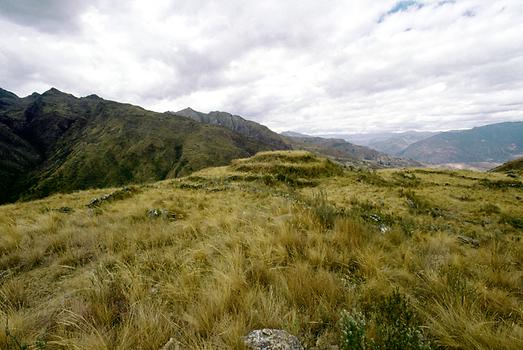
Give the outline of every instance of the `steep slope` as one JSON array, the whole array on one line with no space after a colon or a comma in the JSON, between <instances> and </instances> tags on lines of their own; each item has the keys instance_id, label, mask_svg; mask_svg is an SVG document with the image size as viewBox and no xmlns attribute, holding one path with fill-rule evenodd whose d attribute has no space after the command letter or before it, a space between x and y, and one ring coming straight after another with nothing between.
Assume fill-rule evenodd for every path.
<instances>
[{"instance_id":1,"label":"steep slope","mask_svg":"<svg viewBox=\"0 0 523 350\"><path fill-rule=\"evenodd\" d=\"M284 141L282 137L265 126L260 124L226 112L213 111L208 114L196 111L190 108L185 109L177 112L166 112L172 115L176 115L190 118L199 122L212 125L222 126L242 135L253 139L260 143L264 144L268 148L274 150L281 150L290 149L290 146Z\"/></svg>"},{"instance_id":2,"label":"steep slope","mask_svg":"<svg viewBox=\"0 0 523 350\"><path fill-rule=\"evenodd\" d=\"M462 131L454 131L444 132L413 144L399 154L400 156L434 164L451 163L488 162L504 162L517 156L523 154L523 122L508 122L504 123L493 124Z\"/></svg>"},{"instance_id":3,"label":"steep slope","mask_svg":"<svg viewBox=\"0 0 523 350\"><path fill-rule=\"evenodd\" d=\"M0 179L0 204L4 201L4 195L10 191L21 174L26 173L36 166L42 159L42 155L29 140L31 136L24 127L25 121L24 112L28 105L37 97L33 95L23 99L19 98L14 94L0 88Z\"/></svg>"},{"instance_id":4,"label":"steep slope","mask_svg":"<svg viewBox=\"0 0 523 350\"><path fill-rule=\"evenodd\" d=\"M94 187L102 187L158 180L183 175L207 166L224 164L235 158L248 156L271 147L222 127L203 124L187 118L148 111L136 106L104 100L94 95L80 98L52 89L41 95L34 94L26 98L20 98L3 90L0 97L0 133L1 175L5 178L0 189L0 202L40 197L59 191L64 192Z\"/></svg>"},{"instance_id":5,"label":"steep slope","mask_svg":"<svg viewBox=\"0 0 523 350\"><path fill-rule=\"evenodd\" d=\"M403 159L390 156L364 146L358 146L341 139L331 139L327 138L304 136L306 137L287 137L288 142L292 145L294 149L303 149L323 155L331 157L341 162L351 165L364 165L377 168L394 167L405 167L422 166L420 163L406 159Z\"/></svg>"},{"instance_id":6,"label":"steep slope","mask_svg":"<svg viewBox=\"0 0 523 350\"><path fill-rule=\"evenodd\" d=\"M523 173L523 158L519 158L505 163L500 166L493 169L490 171L497 172L512 172Z\"/></svg>"}]
</instances>

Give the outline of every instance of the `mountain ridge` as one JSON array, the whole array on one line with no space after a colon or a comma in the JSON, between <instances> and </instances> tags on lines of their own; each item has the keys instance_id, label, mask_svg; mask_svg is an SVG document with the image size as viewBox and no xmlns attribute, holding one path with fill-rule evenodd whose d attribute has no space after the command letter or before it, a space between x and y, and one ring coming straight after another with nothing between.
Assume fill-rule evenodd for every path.
<instances>
[{"instance_id":1,"label":"mountain ridge","mask_svg":"<svg viewBox=\"0 0 523 350\"><path fill-rule=\"evenodd\" d=\"M199 112L189 107L177 112L167 112L167 114L187 117L202 123L221 126L229 129L240 134L254 139L267 145L268 146L279 149L290 149L290 147L282 137L265 126L261 124L246 119L240 116L231 114L227 112L213 111L206 113Z\"/></svg>"},{"instance_id":2,"label":"mountain ridge","mask_svg":"<svg viewBox=\"0 0 523 350\"><path fill-rule=\"evenodd\" d=\"M474 128L466 130L459 130L444 132L412 144L399 154L401 156L432 164L457 163L486 162L496 162L501 163L523 154L523 122L502 122Z\"/></svg>"},{"instance_id":3,"label":"mountain ridge","mask_svg":"<svg viewBox=\"0 0 523 350\"><path fill-rule=\"evenodd\" d=\"M222 127L204 124L182 116L175 116L149 111L137 106L105 100L95 95L78 98L53 88L43 93L21 98L11 93L2 92L0 108L0 174L4 179L0 188L0 202L6 202L43 197L58 191L67 192L95 187L117 186L132 183L154 181L184 175L208 166L226 164L232 159L246 157L261 151L275 149Z\"/></svg>"}]
</instances>

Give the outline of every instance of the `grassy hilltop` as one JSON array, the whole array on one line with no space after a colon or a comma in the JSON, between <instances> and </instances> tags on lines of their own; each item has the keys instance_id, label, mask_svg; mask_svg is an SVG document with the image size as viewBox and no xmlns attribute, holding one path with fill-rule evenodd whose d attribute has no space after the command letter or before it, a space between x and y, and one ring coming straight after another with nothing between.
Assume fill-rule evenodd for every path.
<instances>
[{"instance_id":1,"label":"grassy hilltop","mask_svg":"<svg viewBox=\"0 0 523 350\"><path fill-rule=\"evenodd\" d=\"M349 171L330 161L305 152L262 152L251 158L234 161L230 166L204 169L188 177L132 187L84 191L0 207L0 349L160 349L172 336L187 349L243 349L241 337L251 330L264 327L285 329L299 337L307 349L384 349L523 349L523 185L521 176L509 177L503 174L422 169L366 171Z\"/></svg>"},{"instance_id":2,"label":"grassy hilltop","mask_svg":"<svg viewBox=\"0 0 523 350\"><path fill-rule=\"evenodd\" d=\"M505 163L500 166L493 169L492 170L492 171L497 172L518 173L523 174L523 158L519 158Z\"/></svg>"}]
</instances>

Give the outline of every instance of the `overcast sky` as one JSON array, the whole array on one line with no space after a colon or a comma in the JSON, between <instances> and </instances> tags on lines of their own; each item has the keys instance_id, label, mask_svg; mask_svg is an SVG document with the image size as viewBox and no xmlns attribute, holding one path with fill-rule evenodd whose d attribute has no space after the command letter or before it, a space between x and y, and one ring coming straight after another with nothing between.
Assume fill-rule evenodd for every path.
<instances>
[{"instance_id":1,"label":"overcast sky","mask_svg":"<svg viewBox=\"0 0 523 350\"><path fill-rule=\"evenodd\" d=\"M416 130L443 130L465 128L509 120L523 120L523 0L398 1L394 0L170 0L79 1L63 0L0 0L0 86L21 96L48 90L52 86L80 97L94 93L104 98L136 104L155 111L179 110L189 106L200 111L223 110L260 122L277 131L290 130L309 133L341 133Z\"/></svg>"}]
</instances>

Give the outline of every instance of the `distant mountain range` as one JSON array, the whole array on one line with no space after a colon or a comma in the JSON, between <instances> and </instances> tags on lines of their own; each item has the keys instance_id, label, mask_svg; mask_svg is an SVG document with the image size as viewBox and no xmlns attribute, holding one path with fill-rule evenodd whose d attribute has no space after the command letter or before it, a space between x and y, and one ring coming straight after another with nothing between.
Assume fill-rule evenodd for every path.
<instances>
[{"instance_id":1,"label":"distant mountain range","mask_svg":"<svg viewBox=\"0 0 523 350\"><path fill-rule=\"evenodd\" d=\"M450 163L475 163L482 162L501 163L523 155L523 122L505 122L478 127L467 130L452 131L444 132L414 143L409 146L398 155L427 163L439 164Z\"/></svg>"},{"instance_id":2,"label":"distant mountain range","mask_svg":"<svg viewBox=\"0 0 523 350\"><path fill-rule=\"evenodd\" d=\"M404 133L389 134L383 138L377 138L370 140L367 146L369 147L388 154L398 156L408 147L412 144L430 137L439 134L439 132L423 132L409 131Z\"/></svg>"},{"instance_id":3,"label":"distant mountain range","mask_svg":"<svg viewBox=\"0 0 523 350\"><path fill-rule=\"evenodd\" d=\"M321 137L342 139L355 144L369 147L391 154L398 153L393 149L387 147L388 143L397 149L402 147L405 148L412 143L416 142L437 134L440 132L420 131L406 131L404 132L391 132L369 133L359 133L353 134L343 133L319 135Z\"/></svg>"},{"instance_id":4,"label":"distant mountain range","mask_svg":"<svg viewBox=\"0 0 523 350\"><path fill-rule=\"evenodd\" d=\"M345 139L357 144L362 145L393 156L417 161L428 164L434 164L452 168L466 168L482 170L486 170L507 161L523 155L523 122L506 122L477 127L472 129L443 132L421 132L411 131L400 133L348 134L326 135L331 139L335 137ZM284 135L306 138L312 136L291 132L285 132Z\"/></svg>"},{"instance_id":5,"label":"distant mountain range","mask_svg":"<svg viewBox=\"0 0 523 350\"><path fill-rule=\"evenodd\" d=\"M353 145L343 140L329 140L318 138L306 140L279 135L262 125L225 112L200 113L189 108L178 112L155 113L136 106L105 100L95 95L79 98L53 88L42 94L35 94L22 98L0 88L0 203L43 197L56 192L67 192L88 188L114 186L154 181L185 175L205 167L228 164L232 159L247 157L264 150L308 149L346 163L377 167L410 166L413 162L404 162L367 148Z\"/></svg>"},{"instance_id":6,"label":"distant mountain range","mask_svg":"<svg viewBox=\"0 0 523 350\"><path fill-rule=\"evenodd\" d=\"M314 137L297 133L286 132L282 134L287 137L288 141L292 145L294 149L303 149L327 156L349 165L362 165L375 168L394 167L419 167L423 166L420 162L402 158L394 157L367 147L353 144L341 139Z\"/></svg>"},{"instance_id":7,"label":"distant mountain range","mask_svg":"<svg viewBox=\"0 0 523 350\"><path fill-rule=\"evenodd\" d=\"M248 137L253 138L267 146L285 149L308 150L334 159L347 165L364 166L368 166L376 168L391 167L402 167L423 166L418 162L390 156L367 147L355 145L341 139L332 139L310 136L294 132L285 132L281 134L277 134L266 127L257 123L229 113L216 111L208 113L204 113L196 111L190 108L185 109L177 112L166 112L172 115L187 117L203 123L222 126Z\"/></svg>"},{"instance_id":8,"label":"distant mountain range","mask_svg":"<svg viewBox=\"0 0 523 350\"><path fill-rule=\"evenodd\" d=\"M411 144L396 157L340 139L314 137L296 133L277 134L261 124L224 112L200 113L189 108L176 112L156 113L137 106L105 100L95 95L79 98L55 89L21 98L0 88L0 203L43 197L59 191L64 192L95 187L119 186L127 184L153 181L185 175L208 166L224 165L236 158L248 157L262 150L304 149L324 155L349 165L375 167L399 167L422 166L421 162L443 163L460 162L502 162L523 154L523 123L502 123L470 130L441 133ZM423 135L419 134L397 134L396 137L408 143ZM380 141L392 150L394 141L390 138Z\"/></svg>"}]
</instances>

